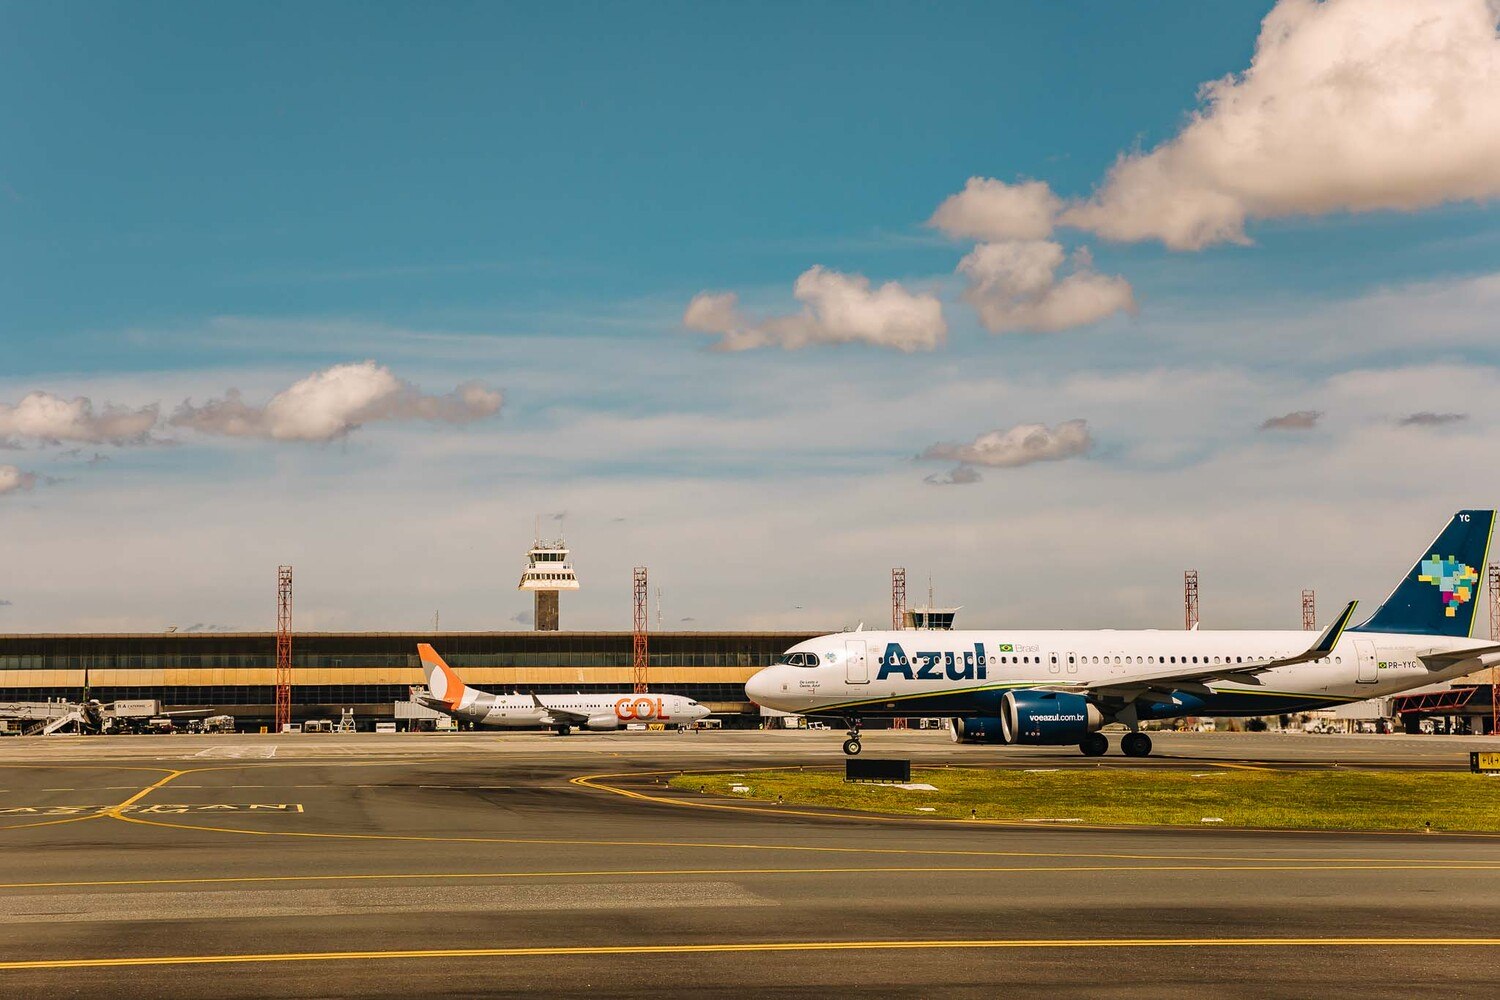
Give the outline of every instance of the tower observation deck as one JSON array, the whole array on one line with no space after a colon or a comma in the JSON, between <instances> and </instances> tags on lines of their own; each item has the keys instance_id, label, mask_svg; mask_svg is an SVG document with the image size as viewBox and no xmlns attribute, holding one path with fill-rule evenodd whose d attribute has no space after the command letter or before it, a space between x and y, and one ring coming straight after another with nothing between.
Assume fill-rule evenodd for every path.
<instances>
[{"instance_id":1,"label":"tower observation deck","mask_svg":"<svg viewBox=\"0 0 1500 1000\"><path fill-rule=\"evenodd\" d=\"M569 557L569 550L563 540L549 541L536 539L528 552L528 560L518 585L518 590L534 592L534 630L539 631L559 631L559 592L565 590L578 590L580 586Z\"/></svg>"}]
</instances>

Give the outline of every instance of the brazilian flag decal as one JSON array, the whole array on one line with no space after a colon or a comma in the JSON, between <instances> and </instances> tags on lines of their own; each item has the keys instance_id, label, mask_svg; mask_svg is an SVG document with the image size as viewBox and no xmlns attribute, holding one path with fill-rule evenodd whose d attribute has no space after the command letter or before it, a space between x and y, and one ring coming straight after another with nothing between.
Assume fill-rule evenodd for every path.
<instances>
[{"instance_id":1,"label":"brazilian flag decal","mask_svg":"<svg viewBox=\"0 0 1500 1000\"><path fill-rule=\"evenodd\" d=\"M1014 652L1014 644L1000 644L998 648L998 652L1007 653Z\"/></svg>"}]
</instances>

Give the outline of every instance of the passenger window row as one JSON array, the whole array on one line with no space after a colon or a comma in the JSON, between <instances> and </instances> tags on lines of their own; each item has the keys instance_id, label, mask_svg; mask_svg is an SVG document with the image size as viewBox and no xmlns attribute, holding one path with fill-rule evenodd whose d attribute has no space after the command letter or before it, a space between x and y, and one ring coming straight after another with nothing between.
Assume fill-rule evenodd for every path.
<instances>
[{"instance_id":1,"label":"passenger window row","mask_svg":"<svg viewBox=\"0 0 1500 1000\"><path fill-rule=\"evenodd\" d=\"M1069 663L1081 663L1091 665L1140 665L1235 664L1254 663L1260 660L1278 658L1287 654L1279 653L1264 657L1225 656L1189 655L1133 656L1110 655L1101 656L1068 654ZM997 657L993 655L987 658L990 665L1043 663L1041 656L1005 656ZM794 654L786 661L794 665L817 666L817 657L813 654ZM1342 656L1323 657L1313 662L1324 664L1342 662ZM890 658L891 665L908 665L907 657L894 657ZM794 658L807 656L812 662L803 664ZM887 658L883 656L878 658L878 665L886 666ZM972 653L964 653L966 660L971 657Z\"/></svg>"}]
</instances>

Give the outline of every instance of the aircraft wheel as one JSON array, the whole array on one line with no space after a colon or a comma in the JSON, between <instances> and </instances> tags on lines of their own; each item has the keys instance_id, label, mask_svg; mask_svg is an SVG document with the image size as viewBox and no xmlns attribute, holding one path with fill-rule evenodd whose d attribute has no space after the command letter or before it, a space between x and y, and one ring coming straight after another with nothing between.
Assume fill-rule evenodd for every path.
<instances>
[{"instance_id":1,"label":"aircraft wheel","mask_svg":"<svg viewBox=\"0 0 1500 1000\"><path fill-rule=\"evenodd\" d=\"M1108 739L1103 733L1095 732L1087 735L1079 744L1080 751L1086 756L1094 757L1103 755L1108 751L1109 745Z\"/></svg>"},{"instance_id":2,"label":"aircraft wheel","mask_svg":"<svg viewBox=\"0 0 1500 1000\"><path fill-rule=\"evenodd\" d=\"M1125 756L1143 758L1149 755L1152 749L1152 742L1146 734L1138 732L1132 732L1121 739L1121 751Z\"/></svg>"},{"instance_id":3,"label":"aircraft wheel","mask_svg":"<svg viewBox=\"0 0 1500 1000\"><path fill-rule=\"evenodd\" d=\"M852 738L844 741L843 746L843 750L846 755L852 756L857 755L861 752L862 748L860 741Z\"/></svg>"},{"instance_id":4,"label":"aircraft wheel","mask_svg":"<svg viewBox=\"0 0 1500 1000\"><path fill-rule=\"evenodd\" d=\"M558 728L557 733L560 736L568 736L571 732L571 728L567 726L562 726Z\"/></svg>"}]
</instances>

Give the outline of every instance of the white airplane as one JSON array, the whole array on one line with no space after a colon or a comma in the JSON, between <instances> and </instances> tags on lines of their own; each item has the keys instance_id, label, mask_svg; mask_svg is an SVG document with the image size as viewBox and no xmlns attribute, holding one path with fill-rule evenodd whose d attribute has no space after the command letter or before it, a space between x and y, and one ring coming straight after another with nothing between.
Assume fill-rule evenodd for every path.
<instances>
[{"instance_id":1,"label":"white airplane","mask_svg":"<svg viewBox=\"0 0 1500 1000\"><path fill-rule=\"evenodd\" d=\"M1119 747L1126 756L1145 757L1151 752L1151 739L1139 729L1142 721L1191 716L1247 717L1308 711L1383 696L1461 676L1500 662L1500 644L1470 638L1495 517L1494 510L1464 510L1455 515L1371 618L1352 628L1353 601L1309 647L1302 631L1183 631L1133 630L1047 631L907 631L839 633L799 643L746 683L747 696L758 704L788 713L842 718L849 727L844 753L859 754L862 718L949 715L954 741L1078 746L1085 755L1104 755L1110 744L1101 727L1118 722L1129 728Z\"/></svg>"},{"instance_id":2,"label":"white airplane","mask_svg":"<svg viewBox=\"0 0 1500 1000\"><path fill-rule=\"evenodd\" d=\"M430 694L418 697L421 703L453 717L485 726L511 728L549 728L566 737L574 727L591 731L611 731L636 723L688 726L711 715L708 708L693 700L679 695L647 694L496 695L467 686L428 643L417 645Z\"/></svg>"}]
</instances>

